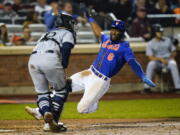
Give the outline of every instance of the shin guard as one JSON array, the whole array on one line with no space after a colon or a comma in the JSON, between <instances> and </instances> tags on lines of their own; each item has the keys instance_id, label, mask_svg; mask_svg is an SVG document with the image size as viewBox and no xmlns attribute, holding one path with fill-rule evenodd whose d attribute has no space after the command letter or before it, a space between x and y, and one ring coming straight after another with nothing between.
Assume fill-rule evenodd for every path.
<instances>
[{"instance_id":1,"label":"shin guard","mask_svg":"<svg viewBox=\"0 0 180 135\"><path fill-rule=\"evenodd\" d=\"M51 112L51 102L50 93L48 92L49 93L38 94L37 104L40 110L39 111L44 117L44 113L47 112Z\"/></svg>"},{"instance_id":2,"label":"shin guard","mask_svg":"<svg viewBox=\"0 0 180 135\"><path fill-rule=\"evenodd\" d=\"M64 88L60 90L56 90L54 95L52 99L53 113L55 121L58 122L61 115L61 113L63 109L64 103L65 103L69 93L66 88Z\"/></svg>"}]
</instances>

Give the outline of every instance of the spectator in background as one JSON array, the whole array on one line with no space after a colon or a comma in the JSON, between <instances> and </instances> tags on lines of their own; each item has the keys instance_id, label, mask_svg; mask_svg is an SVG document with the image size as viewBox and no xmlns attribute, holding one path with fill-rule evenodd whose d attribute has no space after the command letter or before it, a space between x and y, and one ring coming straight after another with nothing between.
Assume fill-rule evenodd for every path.
<instances>
[{"instance_id":1,"label":"spectator in background","mask_svg":"<svg viewBox=\"0 0 180 135\"><path fill-rule=\"evenodd\" d=\"M0 23L0 46L5 46L8 41L9 43L8 35L8 31L6 25L4 23Z\"/></svg>"},{"instance_id":2,"label":"spectator in background","mask_svg":"<svg viewBox=\"0 0 180 135\"><path fill-rule=\"evenodd\" d=\"M142 7L138 9L137 10L136 14L137 16L133 21L129 29L129 33L131 37L142 37L147 41L151 39L151 27L149 22L146 17L146 9L143 7Z\"/></svg>"},{"instance_id":3,"label":"spectator in background","mask_svg":"<svg viewBox=\"0 0 180 135\"><path fill-rule=\"evenodd\" d=\"M24 39L20 36L14 35L11 40L12 45L19 46L24 45Z\"/></svg>"},{"instance_id":4,"label":"spectator in background","mask_svg":"<svg viewBox=\"0 0 180 135\"><path fill-rule=\"evenodd\" d=\"M73 14L73 8L71 2L67 1L63 3L62 6L62 10L68 13L69 14Z\"/></svg>"},{"instance_id":5,"label":"spectator in background","mask_svg":"<svg viewBox=\"0 0 180 135\"><path fill-rule=\"evenodd\" d=\"M134 0L133 4L133 8L132 12L133 16L136 16L136 13L138 9L142 8L146 9L146 0Z\"/></svg>"},{"instance_id":6,"label":"spectator in background","mask_svg":"<svg viewBox=\"0 0 180 135\"><path fill-rule=\"evenodd\" d=\"M29 27L23 27L22 35L21 36L17 35L14 35L11 40L12 44L17 46L22 45L27 45L29 41L30 42L33 42L34 40L31 35L31 29L30 31Z\"/></svg>"},{"instance_id":7,"label":"spectator in background","mask_svg":"<svg viewBox=\"0 0 180 135\"><path fill-rule=\"evenodd\" d=\"M3 6L2 2L0 2L0 10L4 8L3 7L4 5Z\"/></svg>"},{"instance_id":8,"label":"spectator in background","mask_svg":"<svg viewBox=\"0 0 180 135\"><path fill-rule=\"evenodd\" d=\"M34 40L31 35L31 31L29 27L24 27L23 29L22 36L23 40L24 38L24 44L27 44L27 42L34 42Z\"/></svg>"},{"instance_id":9,"label":"spectator in background","mask_svg":"<svg viewBox=\"0 0 180 135\"><path fill-rule=\"evenodd\" d=\"M23 24L23 27L28 27L29 24L41 24L42 23L38 16L38 13L33 11L34 12L29 12L26 19Z\"/></svg>"},{"instance_id":10,"label":"spectator in background","mask_svg":"<svg viewBox=\"0 0 180 135\"><path fill-rule=\"evenodd\" d=\"M126 21L129 16L131 15L132 11L132 5L130 1L128 0L119 0L118 2L114 4L112 10L111 8L111 12L113 12L117 18L122 20L125 21Z\"/></svg>"},{"instance_id":11,"label":"spectator in background","mask_svg":"<svg viewBox=\"0 0 180 135\"><path fill-rule=\"evenodd\" d=\"M50 31L54 29L55 29L54 22L57 16L61 10L61 8L58 2L54 1L50 3L50 4L52 8L52 10L48 11L47 10L44 14L44 23L46 24L48 32L49 31Z\"/></svg>"},{"instance_id":12,"label":"spectator in background","mask_svg":"<svg viewBox=\"0 0 180 135\"><path fill-rule=\"evenodd\" d=\"M16 16L17 15L15 11L13 11L12 6L12 2L5 2L3 8L0 12L0 17L11 19L11 18Z\"/></svg>"},{"instance_id":13,"label":"spectator in background","mask_svg":"<svg viewBox=\"0 0 180 135\"><path fill-rule=\"evenodd\" d=\"M94 0L94 5L95 3L94 7L98 13L99 12L101 14L105 14L110 12L114 12L112 10L116 11L114 10L117 10L112 8L112 7L117 4L118 4L118 0L97 0L99 1Z\"/></svg>"},{"instance_id":14,"label":"spectator in background","mask_svg":"<svg viewBox=\"0 0 180 135\"><path fill-rule=\"evenodd\" d=\"M87 19L78 15L74 15L73 12L73 8L71 3L69 2L67 2L61 3L61 5L57 2L55 1L51 3L52 9L53 10L47 11L44 15L44 21L47 27L48 31L50 31L54 29L55 29L54 24L54 22L59 12L63 11L67 12L67 13L72 15L74 19L77 19L77 21L84 23L88 22L87 21Z\"/></svg>"},{"instance_id":15,"label":"spectator in background","mask_svg":"<svg viewBox=\"0 0 180 135\"><path fill-rule=\"evenodd\" d=\"M157 0L155 4L155 9L154 14L171 14L172 12L171 8L170 7L169 2L165 0ZM158 18L156 19L158 23L159 23L163 26L167 26L168 27L173 25L174 23L174 18Z\"/></svg>"},{"instance_id":16,"label":"spectator in background","mask_svg":"<svg viewBox=\"0 0 180 135\"><path fill-rule=\"evenodd\" d=\"M179 15L180 15L180 0L177 0L173 2L171 6L172 8L173 13ZM176 17L178 18L175 18L175 24L178 25L180 24L180 17Z\"/></svg>"},{"instance_id":17,"label":"spectator in background","mask_svg":"<svg viewBox=\"0 0 180 135\"><path fill-rule=\"evenodd\" d=\"M172 10L179 7L179 4L180 0L171 0L170 3L170 9Z\"/></svg>"},{"instance_id":18,"label":"spectator in background","mask_svg":"<svg viewBox=\"0 0 180 135\"><path fill-rule=\"evenodd\" d=\"M62 10L72 15L74 19L76 19L78 22L87 23L87 19L76 14L73 14L73 7L71 2L67 1L68 2L64 2L62 5Z\"/></svg>"},{"instance_id":19,"label":"spectator in background","mask_svg":"<svg viewBox=\"0 0 180 135\"><path fill-rule=\"evenodd\" d=\"M167 72L167 70L170 70L173 80L176 92L180 92L180 80L179 73L176 61L175 60L176 53L175 51L176 49L169 38L163 36L163 32L164 30L160 24L156 24L153 28L153 33L154 37L148 44L146 50L146 54L148 57L150 61L147 66L146 73L148 78L151 79L152 79L153 75L158 71L163 72ZM150 93L151 91L150 87L149 86L145 84L144 87L144 93Z\"/></svg>"},{"instance_id":20,"label":"spectator in background","mask_svg":"<svg viewBox=\"0 0 180 135\"><path fill-rule=\"evenodd\" d=\"M17 13L20 11L24 10L29 11L33 11L34 9L32 5L30 4L27 5L23 4L22 0L13 0L14 4L12 6L13 10Z\"/></svg>"},{"instance_id":21,"label":"spectator in background","mask_svg":"<svg viewBox=\"0 0 180 135\"><path fill-rule=\"evenodd\" d=\"M169 14L173 12L170 10L170 5L167 4L169 3L165 0L157 0L157 2L155 4L155 13L158 14Z\"/></svg>"},{"instance_id":22,"label":"spectator in background","mask_svg":"<svg viewBox=\"0 0 180 135\"><path fill-rule=\"evenodd\" d=\"M37 4L35 6L35 12L39 13L39 15L43 16L43 14L47 11L51 10L53 8L51 6L47 5L47 4L46 0L37 0Z\"/></svg>"}]
</instances>

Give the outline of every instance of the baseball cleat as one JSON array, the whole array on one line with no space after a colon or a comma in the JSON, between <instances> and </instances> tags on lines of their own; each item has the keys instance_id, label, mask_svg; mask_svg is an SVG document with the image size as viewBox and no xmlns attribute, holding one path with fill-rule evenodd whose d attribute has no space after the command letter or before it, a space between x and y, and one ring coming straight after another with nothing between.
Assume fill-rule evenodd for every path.
<instances>
[{"instance_id":1,"label":"baseball cleat","mask_svg":"<svg viewBox=\"0 0 180 135\"><path fill-rule=\"evenodd\" d=\"M56 130L52 132L63 132L67 131L67 127L64 126L63 123L58 123L58 126ZM51 129L49 123L45 123L43 129L44 132L51 132Z\"/></svg>"},{"instance_id":2,"label":"baseball cleat","mask_svg":"<svg viewBox=\"0 0 180 135\"><path fill-rule=\"evenodd\" d=\"M63 125L58 125L58 127L55 132L63 132L67 131L67 127L66 127Z\"/></svg>"},{"instance_id":3,"label":"baseball cleat","mask_svg":"<svg viewBox=\"0 0 180 135\"><path fill-rule=\"evenodd\" d=\"M26 112L32 116L37 120L42 120L43 118L43 117L39 111L39 109L37 108L32 108L28 106L26 106L25 109Z\"/></svg>"},{"instance_id":4,"label":"baseball cleat","mask_svg":"<svg viewBox=\"0 0 180 135\"><path fill-rule=\"evenodd\" d=\"M50 112L45 112L44 117L45 122L47 123L51 123L53 120L53 114Z\"/></svg>"},{"instance_id":5,"label":"baseball cleat","mask_svg":"<svg viewBox=\"0 0 180 135\"><path fill-rule=\"evenodd\" d=\"M44 121L49 124L50 130L50 131L55 132L59 132L59 128L58 124L54 121L53 116L54 115L50 112L45 112L44 117Z\"/></svg>"}]
</instances>

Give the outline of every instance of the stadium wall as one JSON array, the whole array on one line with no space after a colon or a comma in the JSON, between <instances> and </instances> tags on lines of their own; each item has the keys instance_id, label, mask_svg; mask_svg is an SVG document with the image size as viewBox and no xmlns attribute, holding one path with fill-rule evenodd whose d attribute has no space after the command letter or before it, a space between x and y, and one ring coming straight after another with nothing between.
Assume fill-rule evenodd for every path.
<instances>
[{"instance_id":1,"label":"stadium wall","mask_svg":"<svg viewBox=\"0 0 180 135\"><path fill-rule=\"evenodd\" d=\"M29 75L27 66L29 57L32 51L33 47L34 46L20 46L16 47L0 47L0 94L30 94L35 93L32 91L33 85L31 79ZM99 49L99 45L97 44L88 44L86 45L78 45L73 49L71 58L70 59L70 64L67 70L66 71L68 77L74 73L75 73L88 68L92 63L97 54ZM140 90L143 88L143 84L142 84L140 79L132 72L130 67L126 64L118 75L112 78L112 84L111 91L115 91L121 89L121 91L125 91ZM137 59L140 63L145 71L147 63L148 63L148 59L145 55L145 48L147 44L148 43L131 43L131 47L132 47L134 52ZM176 59L179 66L180 68L180 59ZM179 52L176 58L180 56ZM178 47L178 52L180 51Z\"/></svg>"}]
</instances>

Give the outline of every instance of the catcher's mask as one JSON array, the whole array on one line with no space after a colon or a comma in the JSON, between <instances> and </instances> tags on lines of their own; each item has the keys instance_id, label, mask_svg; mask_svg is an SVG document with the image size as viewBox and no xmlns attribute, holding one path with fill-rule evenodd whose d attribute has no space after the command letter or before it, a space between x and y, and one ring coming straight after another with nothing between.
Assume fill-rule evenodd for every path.
<instances>
[{"instance_id":1,"label":"catcher's mask","mask_svg":"<svg viewBox=\"0 0 180 135\"><path fill-rule=\"evenodd\" d=\"M56 28L63 27L64 27L69 30L73 32L74 32L75 26L77 23L77 21L72 17L73 16L67 13L63 12L64 13L59 13L59 14L56 19L55 22L55 26Z\"/></svg>"}]
</instances>

